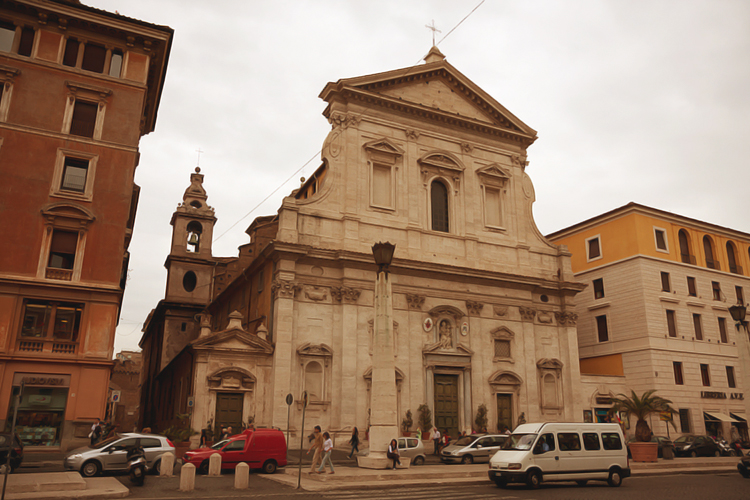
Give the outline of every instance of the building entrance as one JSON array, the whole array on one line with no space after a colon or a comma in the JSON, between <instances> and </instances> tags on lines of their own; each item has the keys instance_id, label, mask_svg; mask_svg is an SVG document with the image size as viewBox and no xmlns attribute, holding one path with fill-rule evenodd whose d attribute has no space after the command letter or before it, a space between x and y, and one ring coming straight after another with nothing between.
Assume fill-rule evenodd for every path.
<instances>
[{"instance_id":1,"label":"building entrance","mask_svg":"<svg viewBox=\"0 0 750 500\"><path fill-rule=\"evenodd\" d=\"M459 423L458 384L458 375L435 374L434 379L434 393L435 397L434 404L434 423L442 434L447 428L448 434L455 439L459 434Z\"/></svg>"},{"instance_id":2,"label":"building entrance","mask_svg":"<svg viewBox=\"0 0 750 500\"><path fill-rule=\"evenodd\" d=\"M218 393L216 403L216 414L215 421L217 429L220 433L221 428L229 426L233 427L233 432L238 433L242 430L243 424L242 416L243 414L243 393Z\"/></svg>"},{"instance_id":3,"label":"building entrance","mask_svg":"<svg viewBox=\"0 0 750 500\"><path fill-rule=\"evenodd\" d=\"M511 430L515 427L513 425L512 402L512 395L508 394L497 394L497 432L503 432L507 429Z\"/></svg>"}]
</instances>

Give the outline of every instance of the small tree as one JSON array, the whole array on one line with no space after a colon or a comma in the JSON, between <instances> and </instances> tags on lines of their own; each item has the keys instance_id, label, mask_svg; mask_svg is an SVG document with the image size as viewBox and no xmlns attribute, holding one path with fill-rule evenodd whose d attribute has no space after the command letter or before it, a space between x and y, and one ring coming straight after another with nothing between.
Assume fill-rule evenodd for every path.
<instances>
[{"instance_id":1,"label":"small tree","mask_svg":"<svg viewBox=\"0 0 750 500\"><path fill-rule=\"evenodd\" d=\"M487 417L488 412L487 408L485 404L481 404L478 408L474 423L475 423L475 428L478 432L482 432L487 428L488 424L488 415Z\"/></svg>"},{"instance_id":2,"label":"small tree","mask_svg":"<svg viewBox=\"0 0 750 500\"><path fill-rule=\"evenodd\" d=\"M411 411L409 410L408 409L401 423L402 429L405 433L409 431L413 424L413 420Z\"/></svg>"},{"instance_id":3,"label":"small tree","mask_svg":"<svg viewBox=\"0 0 750 500\"><path fill-rule=\"evenodd\" d=\"M617 397L612 398L613 406L611 411L616 412L624 411L629 415L635 415L637 422L635 430L635 437L637 442L651 442L652 432L646 419L650 414L655 413L668 412L673 414L677 412L670 406L672 401L653 395L657 391L654 389L644 392L640 398L631 389L631 397L620 393ZM674 423L670 421L673 427L676 430Z\"/></svg>"},{"instance_id":4,"label":"small tree","mask_svg":"<svg viewBox=\"0 0 750 500\"><path fill-rule=\"evenodd\" d=\"M433 426L432 423L432 414L430 409L427 404L423 404L418 407L419 417L419 425L422 430L425 434L430 431Z\"/></svg>"}]
</instances>

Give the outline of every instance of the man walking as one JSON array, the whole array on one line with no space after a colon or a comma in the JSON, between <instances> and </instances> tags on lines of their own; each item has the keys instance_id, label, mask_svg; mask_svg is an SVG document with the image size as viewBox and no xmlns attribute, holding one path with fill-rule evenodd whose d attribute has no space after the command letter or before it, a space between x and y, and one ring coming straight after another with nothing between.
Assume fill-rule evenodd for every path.
<instances>
[{"instance_id":1,"label":"man walking","mask_svg":"<svg viewBox=\"0 0 750 500\"><path fill-rule=\"evenodd\" d=\"M437 427L433 426L431 430L430 437L433 441L434 445L434 454L439 455L441 434Z\"/></svg>"},{"instance_id":2,"label":"man walking","mask_svg":"<svg viewBox=\"0 0 750 500\"><path fill-rule=\"evenodd\" d=\"M312 445L308 451L308 455L314 448L314 452L310 470L309 473L313 473L316 472L316 466L320 465L321 458L321 454L323 447L324 442L323 437L321 433L321 427L318 425L316 425L313 432L314 436L312 443Z\"/></svg>"}]
</instances>

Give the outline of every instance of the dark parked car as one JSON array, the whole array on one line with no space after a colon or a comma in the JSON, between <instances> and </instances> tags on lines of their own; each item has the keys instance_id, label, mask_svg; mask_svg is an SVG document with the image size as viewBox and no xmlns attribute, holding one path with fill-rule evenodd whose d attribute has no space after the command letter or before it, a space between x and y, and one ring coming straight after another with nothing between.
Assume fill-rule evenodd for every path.
<instances>
[{"instance_id":1,"label":"dark parked car","mask_svg":"<svg viewBox=\"0 0 750 500\"><path fill-rule=\"evenodd\" d=\"M664 448L671 448L674 457L675 448L675 444L668 438L663 436L657 436L653 435L651 441L658 443L658 458L663 458L664 454L663 452ZM628 457L632 458L629 447L630 443L635 442L635 438L633 437L628 440Z\"/></svg>"},{"instance_id":2,"label":"dark parked car","mask_svg":"<svg viewBox=\"0 0 750 500\"><path fill-rule=\"evenodd\" d=\"M703 456L712 456L719 457L722 453L715 441L709 436L685 435L678 438L674 441L675 453L676 456L688 456L692 457Z\"/></svg>"},{"instance_id":3,"label":"dark parked car","mask_svg":"<svg viewBox=\"0 0 750 500\"><path fill-rule=\"evenodd\" d=\"M6 464L8 455L8 450L11 450L10 461L10 472L14 471L21 465L23 458L23 445L18 435L11 436L11 433L0 433L0 466L4 466Z\"/></svg>"},{"instance_id":4,"label":"dark parked car","mask_svg":"<svg viewBox=\"0 0 750 500\"><path fill-rule=\"evenodd\" d=\"M740 461L737 466L739 473L745 478L750 478L750 457L743 457Z\"/></svg>"}]
</instances>

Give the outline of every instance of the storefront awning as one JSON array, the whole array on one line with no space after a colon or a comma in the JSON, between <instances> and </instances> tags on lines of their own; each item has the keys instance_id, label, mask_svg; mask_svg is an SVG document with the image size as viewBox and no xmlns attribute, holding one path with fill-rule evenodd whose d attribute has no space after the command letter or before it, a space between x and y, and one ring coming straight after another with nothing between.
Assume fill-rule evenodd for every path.
<instances>
[{"instance_id":1,"label":"storefront awning","mask_svg":"<svg viewBox=\"0 0 750 500\"><path fill-rule=\"evenodd\" d=\"M704 412L704 416L710 417L709 420L713 420L718 421L734 423L739 423L738 421L722 413L718 412Z\"/></svg>"},{"instance_id":2,"label":"storefront awning","mask_svg":"<svg viewBox=\"0 0 750 500\"><path fill-rule=\"evenodd\" d=\"M731 417L740 423L746 423L746 418L735 413L731 413L730 411L730 417Z\"/></svg>"}]
</instances>

